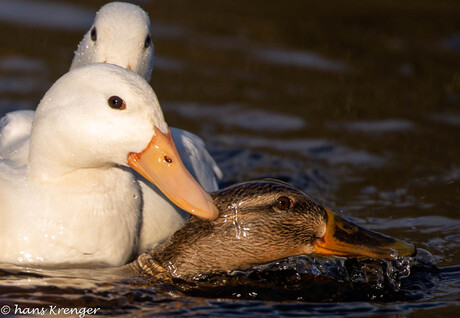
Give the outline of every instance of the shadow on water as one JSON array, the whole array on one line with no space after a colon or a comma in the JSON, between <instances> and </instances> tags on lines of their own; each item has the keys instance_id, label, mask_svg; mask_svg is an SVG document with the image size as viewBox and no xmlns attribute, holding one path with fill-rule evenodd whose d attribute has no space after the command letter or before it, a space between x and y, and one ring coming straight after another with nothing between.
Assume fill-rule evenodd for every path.
<instances>
[{"instance_id":1,"label":"shadow on water","mask_svg":"<svg viewBox=\"0 0 460 318\"><path fill-rule=\"evenodd\" d=\"M200 277L191 282L177 281L172 285L141 279L121 280L105 270L37 270L0 265L0 306L39 308L45 306L99 308L103 314L180 316L342 316L396 315L457 317L460 304L460 153L458 145L460 122L460 3L456 1L382 1L370 3L350 0L346 6L329 1L239 1L180 0L176 1L137 1L149 14L152 21L152 39L155 45L155 67L151 83L159 98L168 124L201 135L224 173L223 186L249 179L271 177L291 183L334 210L345 210L347 217L358 224L413 243L420 249L417 258L391 261L350 260L303 257L289 259L244 271ZM78 43L91 22L95 11L106 1L78 0L53 1L1 0L0 9L0 114L20 109L34 109L45 92L55 80L67 71Z\"/></svg>"}]
</instances>

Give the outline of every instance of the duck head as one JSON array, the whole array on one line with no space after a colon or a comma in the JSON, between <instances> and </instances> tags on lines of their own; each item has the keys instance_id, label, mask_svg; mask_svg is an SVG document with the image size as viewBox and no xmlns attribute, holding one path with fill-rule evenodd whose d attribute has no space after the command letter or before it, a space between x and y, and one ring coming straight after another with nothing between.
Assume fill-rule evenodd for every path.
<instances>
[{"instance_id":1,"label":"duck head","mask_svg":"<svg viewBox=\"0 0 460 318\"><path fill-rule=\"evenodd\" d=\"M211 194L220 212L219 218L212 221L204 221L193 217L163 245L155 249L138 264L138 268L145 269L161 266L174 277L189 278L202 273L240 269L296 255L313 254L334 255L348 257L390 258L397 256L407 256L415 253L415 247L411 244L365 229L348 221L315 202L304 193L290 185L276 181L255 181L234 185ZM158 265L144 265L154 263Z\"/></svg>"},{"instance_id":2,"label":"duck head","mask_svg":"<svg viewBox=\"0 0 460 318\"><path fill-rule=\"evenodd\" d=\"M68 73L59 79L44 96L37 109L32 126L27 177L31 180L44 183L52 183L80 171L94 169L103 169L121 166L130 166L159 188L169 199L183 209L204 218L213 219L217 216L217 211L209 194L202 189L185 168L178 154L155 94L146 81L136 73L111 64L96 63L83 66Z\"/></svg>"},{"instance_id":3,"label":"duck head","mask_svg":"<svg viewBox=\"0 0 460 318\"><path fill-rule=\"evenodd\" d=\"M93 24L83 38L78 47L71 65L71 70L80 66L91 63L101 62L115 64L136 72L149 81L153 67L153 63L154 51L150 33L150 21L146 12L136 5L122 2L113 2L105 5L98 11L94 20Z\"/></svg>"}]
</instances>

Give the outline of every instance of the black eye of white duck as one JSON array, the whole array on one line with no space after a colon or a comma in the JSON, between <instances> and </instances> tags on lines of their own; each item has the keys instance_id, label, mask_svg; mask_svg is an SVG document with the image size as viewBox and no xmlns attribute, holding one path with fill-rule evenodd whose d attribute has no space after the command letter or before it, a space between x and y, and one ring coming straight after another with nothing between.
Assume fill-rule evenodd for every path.
<instances>
[{"instance_id":1,"label":"black eye of white duck","mask_svg":"<svg viewBox=\"0 0 460 318\"><path fill-rule=\"evenodd\" d=\"M144 47L147 48L149 47L151 43L151 39L150 34L148 35L147 36L145 40Z\"/></svg>"},{"instance_id":2,"label":"black eye of white duck","mask_svg":"<svg viewBox=\"0 0 460 318\"><path fill-rule=\"evenodd\" d=\"M115 109L122 110L126 109L126 105L125 101L121 98L117 96L111 96L108 100L108 104L111 108Z\"/></svg>"},{"instance_id":3,"label":"black eye of white duck","mask_svg":"<svg viewBox=\"0 0 460 318\"><path fill-rule=\"evenodd\" d=\"M276 205L278 209L283 210L287 210L291 208L292 208L293 204L292 200L289 198L285 196L281 196L283 197L279 197L276 201Z\"/></svg>"},{"instance_id":4,"label":"black eye of white duck","mask_svg":"<svg viewBox=\"0 0 460 318\"><path fill-rule=\"evenodd\" d=\"M90 33L91 39L91 40L95 42L97 39L97 34L96 29L94 26L91 30L91 35Z\"/></svg>"}]
</instances>

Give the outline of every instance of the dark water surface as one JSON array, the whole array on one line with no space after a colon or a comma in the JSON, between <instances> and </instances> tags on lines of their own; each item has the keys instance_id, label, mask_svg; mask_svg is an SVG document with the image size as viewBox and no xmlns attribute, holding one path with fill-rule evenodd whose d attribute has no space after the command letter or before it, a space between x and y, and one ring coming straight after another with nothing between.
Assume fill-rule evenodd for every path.
<instances>
[{"instance_id":1,"label":"dark water surface","mask_svg":"<svg viewBox=\"0 0 460 318\"><path fill-rule=\"evenodd\" d=\"M289 316L458 316L460 300L460 3L456 1L282 1L159 1L137 1L151 16L156 58L151 84L157 94L169 125L192 131L201 136L224 173L223 186L239 181L263 177L280 178L304 190L318 201L368 228L412 242L422 251L418 257L389 262L365 260L317 259L310 257L295 258L246 271L201 278L193 283L179 282L169 285L140 280L121 280L96 270L53 271L21 269L5 265L0 273L0 306L44 307L55 305L59 307L100 308L99 313L132 315ZM52 2L46 1L2 0L0 6L0 113L21 109L34 109L45 92L55 80L67 71L78 43L90 25L96 11L105 1L80 0Z\"/></svg>"}]
</instances>

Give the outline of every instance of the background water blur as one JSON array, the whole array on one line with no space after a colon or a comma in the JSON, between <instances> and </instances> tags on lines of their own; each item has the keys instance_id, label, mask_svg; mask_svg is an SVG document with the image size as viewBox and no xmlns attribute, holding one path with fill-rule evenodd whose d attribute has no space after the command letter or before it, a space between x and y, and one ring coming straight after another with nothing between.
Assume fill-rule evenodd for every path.
<instances>
[{"instance_id":1,"label":"background water blur","mask_svg":"<svg viewBox=\"0 0 460 318\"><path fill-rule=\"evenodd\" d=\"M170 125L194 132L204 139L224 174L221 186L244 180L265 177L279 178L303 189L321 203L344 214L354 221L371 229L413 242L433 255L442 275L417 302L387 303L358 302L333 304L233 301L212 301L200 298L172 298L160 291L146 288L131 293L128 284L117 284L112 308L120 308L134 300L139 308L155 314L198 314L208 315L242 314L280 315L284 313L310 315L412 314L421 317L435 315L444 316L458 313L460 301L460 148L460 1L312 1L306 0L274 1L148 0L135 2L149 13L152 23L152 38L155 45L155 66L151 81ZM55 80L67 71L78 43L89 28L95 13L106 1L74 0L57 1L1 0L0 8L0 114L19 109L34 109L45 92ZM18 277L8 277L0 291L3 301L34 295L37 291ZM43 280L43 296L66 281ZM81 289L96 296L105 289ZM93 285L88 280L80 286Z\"/></svg>"}]
</instances>

